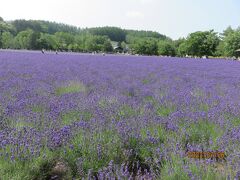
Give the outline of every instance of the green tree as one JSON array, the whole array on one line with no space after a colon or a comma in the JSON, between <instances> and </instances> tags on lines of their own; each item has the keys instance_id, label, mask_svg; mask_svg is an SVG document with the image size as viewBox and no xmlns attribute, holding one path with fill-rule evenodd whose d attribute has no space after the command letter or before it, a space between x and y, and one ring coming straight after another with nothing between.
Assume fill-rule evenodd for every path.
<instances>
[{"instance_id":1,"label":"green tree","mask_svg":"<svg viewBox=\"0 0 240 180\"><path fill-rule=\"evenodd\" d=\"M112 45L110 41L106 39L104 42L103 47L102 51L103 50L105 52L112 52L113 50L113 49Z\"/></svg>"},{"instance_id":2,"label":"green tree","mask_svg":"<svg viewBox=\"0 0 240 180\"><path fill-rule=\"evenodd\" d=\"M3 21L0 21L0 31L3 32L12 32L10 33L15 34L15 27L13 25Z\"/></svg>"},{"instance_id":3,"label":"green tree","mask_svg":"<svg viewBox=\"0 0 240 180\"><path fill-rule=\"evenodd\" d=\"M0 22L0 49L3 45L3 44L2 40L3 41L2 37L4 32L9 32L14 33L15 31L14 27L10 24L5 22L4 21L1 17Z\"/></svg>"},{"instance_id":4,"label":"green tree","mask_svg":"<svg viewBox=\"0 0 240 180\"><path fill-rule=\"evenodd\" d=\"M92 35L105 36L106 36L113 41L125 41L126 36L126 32L120 28L116 27L96 27L98 28L93 28L87 29Z\"/></svg>"},{"instance_id":5,"label":"green tree","mask_svg":"<svg viewBox=\"0 0 240 180\"><path fill-rule=\"evenodd\" d=\"M14 39L13 35L9 32L3 32L2 35L2 47L5 48L14 48L13 43L14 45Z\"/></svg>"},{"instance_id":6,"label":"green tree","mask_svg":"<svg viewBox=\"0 0 240 180\"><path fill-rule=\"evenodd\" d=\"M83 52L86 51L85 44L87 43L85 43L88 38L88 37L92 36L88 33L81 33L75 36L75 40L74 40L77 45L77 51Z\"/></svg>"},{"instance_id":7,"label":"green tree","mask_svg":"<svg viewBox=\"0 0 240 180\"><path fill-rule=\"evenodd\" d=\"M74 43L72 43L68 45L68 49L69 51L78 52L79 51L79 47L78 44L77 44L73 42Z\"/></svg>"},{"instance_id":8,"label":"green tree","mask_svg":"<svg viewBox=\"0 0 240 180\"><path fill-rule=\"evenodd\" d=\"M14 40L14 44L15 48L20 49L31 49L31 44L33 33L34 33L33 30L29 29L28 30L22 31L18 33Z\"/></svg>"},{"instance_id":9,"label":"green tree","mask_svg":"<svg viewBox=\"0 0 240 180\"><path fill-rule=\"evenodd\" d=\"M240 29L238 28L235 30L233 29L229 26L226 30L225 29L221 35L221 41L218 46L217 49L216 55L219 56L226 56L230 57L234 56L237 57L239 56L239 52L235 51L239 49L240 49Z\"/></svg>"},{"instance_id":10,"label":"green tree","mask_svg":"<svg viewBox=\"0 0 240 180\"><path fill-rule=\"evenodd\" d=\"M64 32L56 32L54 35L55 37L58 49L64 50L68 50L68 46L72 43L74 42L74 35L70 33Z\"/></svg>"},{"instance_id":11,"label":"green tree","mask_svg":"<svg viewBox=\"0 0 240 180\"><path fill-rule=\"evenodd\" d=\"M184 41L184 42L180 44L177 50L178 55L182 57L186 56L188 53L188 49L189 49L191 48L187 46L189 45Z\"/></svg>"},{"instance_id":12,"label":"green tree","mask_svg":"<svg viewBox=\"0 0 240 180\"><path fill-rule=\"evenodd\" d=\"M224 50L224 55L231 57L232 56L239 57L239 52L236 52L236 50L240 49L240 31L236 31L234 32L229 34L224 38L223 42L223 46L225 51Z\"/></svg>"},{"instance_id":13,"label":"green tree","mask_svg":"<svg viewBox=\"0 0 240 180\"><path fill-rule=\"evenodd\" d=\"M111 52L112 50L112 46L107 36L101 36L91 35L89 36L88 36L85 42L85 50L88 51L92 52L94 51L98 51Z\"/></svg>"},{"instance_id":14,"label":"green tree","mask_svg":"<svg viewBox=\"0 0 240 180\"><path fill-rule=\"evenodd\" d=\"M141 39L140 38L133 44L131 44L131 49L133 49L133 50L136 54L151 55L157 55L158 53L158 48L157 41L155 39L151 38L147 38Z\"/></svg>"},{"instance_id":15,"label":"green tree","mask_svg":"<svg viewBox=\"0 0 240 180\"><path fill-rule=\"evenodd\" d=\"M30 38L29 45L29 49L35 49L33 50L39 49L38 39L40 38L40 33L38 32L32 31Z\"/></svg>"},{"instance_id":16,"label":"green tree","mask_svg":"<svg viewBox=\"0 0 240 180\"><path fill-rule=\"evenodd\" d=\"M165 40L170 38L165 37L167 36L161 34L157 32L151 31L146 31L140 30L142 31L134 30L125 30L127 35L130 36L131 36L139 38L155 38L159 40Z\"/></svg>"},{"instance_id":17,"label":"green tree","mask_svg":"<svg viewBox=\"0 0 240 180\"><path fill-rule=\"evenodd\" d=\"M176 54L176 49L173 43L168 41L159 41L158 46L158 54L160 55L175 56Z\"/></svg>"},{"instance_id":18,"label":"green tree","mask_svg":"<svg viewBox=\"0 0 240 180\"><path fill-rule=\"evenodd\" d=\"M127 52L128 51L128 47L126 43L127 42L122 41L124 42L121 42L121 47L122 47L124 52Z\"/></svg>"},{"instance_id":19,"label":"green tree","mask_svg":"<svg viewBox=\"0 0 240 180\"><path fill-rule=\"evenodd\" d=\"M224 37L229 36L227 35L231 35L230 34L235 32L233 28L232 30L232 27L230 26L226 28L226 31L225 29L221 35Z\"/></svg>"},{"instance_id":20,"label":"green tree","mask_svg":"<svg viewBox=\"0 0 240 180\"><path fill-rule=\"evenodd\" d=\"M95 51L101 51L101 45L100 45L97 37L95 36L90 36L86 39L85 44L85 50L88 51L92 52Z\"/></svg>"},{"instance_id":21,"label":"green tree","mask_svg":"<svg viewBox=\"0 0 240 180\"><path fill-rule=\"evenodd\" d=\"M185 53L189 55L202 57L203 56L205 55L210 56L214 55L217 47L220 41L219 37L218 37L217 33L212 30L210 31L206 31L202 32L200 31L193 33L190 34L187 38L185 42L181 44L179 48L181 53Z\"/></svg>"},{"instance_id":22,"label":"green tree","mask_svg":"<svg viewBox=\"0 0 240 180\"><path fill-rule=\"evenodd\" d=\"M48 34L42 33L41 32L40 37L37 41L39 42L37 42L38 46L39 49L43 49L56 50L57 48L57 43L54 35L52 35Z\"/></svg>"}]
</instances>

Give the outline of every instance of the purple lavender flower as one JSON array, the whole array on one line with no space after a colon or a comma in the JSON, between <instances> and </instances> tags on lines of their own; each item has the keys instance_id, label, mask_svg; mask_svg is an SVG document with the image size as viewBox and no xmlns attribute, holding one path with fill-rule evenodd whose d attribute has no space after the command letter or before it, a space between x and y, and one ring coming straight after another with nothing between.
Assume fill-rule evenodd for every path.
<instances>
[{"instance_id":1,"label":"purple lavender flower","mask_svg":"<svg viewBox=\"0 0 240 180\"><path fill-rule=\"evenodd\" d=\"M55 54L43 54L36 52L0 51L0 158L10 163L16 163L20 161L27 163L40 157L47 157L47 152L56 153L77 166L78 176L91 179L97 178L102 179L158 179L164 174L174 175L176 164L182 167L186 164L196 164L202 174L206 171L201 169L203 162L193 159L187 158L184 152L188 151L217 150L226 151L226 162L238 179L240 139L240 95L240 79L240 62L220 60L206 60L178 58L145 57L125 56L93 56L85 54L59 54L56 59ZM202 179L188 169L186 172L189 178ZM217 161L210 159L204 165L210 167ZM193 128L196 123L200 125ZM226 172L225 177L230 173ZM168 168L162 173L167 166Z\"/></svg>"}]
</instances>

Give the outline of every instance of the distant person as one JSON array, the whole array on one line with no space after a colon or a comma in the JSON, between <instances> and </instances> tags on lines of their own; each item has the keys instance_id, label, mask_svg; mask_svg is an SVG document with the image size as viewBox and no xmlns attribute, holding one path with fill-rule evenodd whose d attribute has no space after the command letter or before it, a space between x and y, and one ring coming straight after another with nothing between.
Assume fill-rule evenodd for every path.
<instances>
[{"instance_id":1,"label":"distant person","mask_svg":"<svg viewBox=\"0 0 240 180\"><path fill-rule=\"evenodd\" d=\"M57 49L55 53L58 54L58 53Z\"/></svg>"},{"instance_id":2,"label":"distant person","mask_svg":"<svg viewBox=\"0 0 240 180\"><path fill-rule=\"evenodd\" d=\"M44 49L41 50L42 54L46 53L45 52Z\"/></svg>"}]
</instances>

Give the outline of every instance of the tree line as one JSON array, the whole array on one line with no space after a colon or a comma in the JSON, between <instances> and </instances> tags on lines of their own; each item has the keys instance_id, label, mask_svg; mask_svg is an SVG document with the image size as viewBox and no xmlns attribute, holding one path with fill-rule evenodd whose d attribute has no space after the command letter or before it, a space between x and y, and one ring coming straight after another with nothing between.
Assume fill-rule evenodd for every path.
<instances>
[{"instance_id":1,"label":"tree line","mask_svg":"<svg viewBox=\"0 0 240 180\"><path fill-rule=\"evenodd\" d=\"M128 30L115 27L105 27L87 28L83 29L68 25L54 22L35 20L24 20L4 21L0 16L0 48L7 49L21 49L38 50L42 49L63 51L86 52L113 52L115 48L119 48L126 52L134 54L149 55L177 56L181 57L190 56L195 56L200 57L204 56L223 57L238 57L240 54L239 50L240 48L240 28L234 29L230 27L226 28L222 33L218 33L213 30L190 33L186 38L180 38L177 40L173 40L170 38L157 32L149 31ZM117 46L114 47L113 42L117 42Z\"/></svg>"}]
</instances>

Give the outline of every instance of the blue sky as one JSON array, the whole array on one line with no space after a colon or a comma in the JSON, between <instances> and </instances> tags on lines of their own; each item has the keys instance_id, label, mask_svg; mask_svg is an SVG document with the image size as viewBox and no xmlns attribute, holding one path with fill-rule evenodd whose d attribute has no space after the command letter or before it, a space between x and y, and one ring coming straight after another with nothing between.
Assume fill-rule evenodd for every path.
<instances>
[{"instance_id":1,"label":"blue sky","mask_svg":"<svg viewBox=\"0 0 240 180\"><path fill-rule=\"evenodd\" d=\"M189 33L200 30L208 30L213 29L218 32L222 32L227 27L231 25L234 28L240 26L240 0L43 0L39 1L27 0L5 0L1 2L0 11L0 16L6 20L21 19L19 18L30 19L37 19L61 22L82 27L115 26L131 29L152 30L157 31L174 39L181 37L186 37Z\"/></svg>"}]
</instances>

